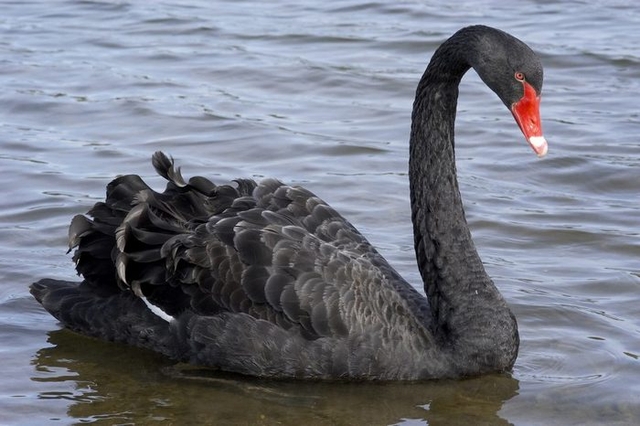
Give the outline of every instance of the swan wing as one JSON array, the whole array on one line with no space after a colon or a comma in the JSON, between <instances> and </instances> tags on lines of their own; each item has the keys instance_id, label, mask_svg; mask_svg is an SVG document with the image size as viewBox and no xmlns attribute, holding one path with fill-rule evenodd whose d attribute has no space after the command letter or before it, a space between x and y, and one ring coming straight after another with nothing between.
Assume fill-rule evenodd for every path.
<instances>
[{"instance_id":1,"label":"swan wing","mask_svg":"<svg viewBox=\"0 0 640 426\"><path fill-rule=\"evenodd\" d=\"M122 176L108 185L106 202L96 204L87 217L77 215L70 228L70 246L77 246L75 257L78 271L88 280L99 284L132 291L169 316L176 316L187 310L206 316L225 312L244 313L288 329L295 327L307 338L346 335L364 322L377 320L371 311L385 309L385 292L395 291L387 284L389 272L395 273L370 244L352 225L322 200L302 187L286 185L275 179L266 179L259 183L249 180L238 180L232 185L218 186L199 176L185 181L171 159L157 152L152 160L157 172L169 181L164 193L153 192L137 175Z\"/></svg>"}]
</instances>

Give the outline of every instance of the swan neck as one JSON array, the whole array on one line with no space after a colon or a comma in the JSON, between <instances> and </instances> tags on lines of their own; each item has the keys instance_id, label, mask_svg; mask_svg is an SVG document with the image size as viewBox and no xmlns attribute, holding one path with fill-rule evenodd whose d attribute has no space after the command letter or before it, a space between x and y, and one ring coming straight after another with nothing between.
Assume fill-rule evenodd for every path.
<instances>
[{"instance_id":1,"label":"swan neck","mask_svg":"<svg viewBox=\"0 0 640 426\"><path fill-rule=\"evenodd\" d=\"M498 364L507 368L513 364L517 351L517 327L514 318L502 297L487 274L471 238L459 189L456 171L454 143L454 130L459 82L470 66L463 49L473 49L472 43L458 45L459 49L453 48L446 43L438 49L418 86L412 117L409 171L414 242L417 260L433 319L431 325L433 334L443 347L451 348L452 358L460 356L459 365L470 366L466 354L470 352L484 353L483 365ZM495 341L485 339L488 328L496 330ZM485 367L478 365L478 371Z\"/></svg>"},{"instance_id":2,"label":"swan neck","mask_svg":"<svg viewBox=\"0 0 640 426\"><path fill-rule=\"evenodd\" d=\"M459 82L464 74L470 67L461 55L452 54L455 50L446 50L446 43L436 53L418 85L412 117L409 172L412 200L412 219L414 228L415 248L419 267L434 315L440 310L439 298L429 296L451 292L454 298L461 294L458 287L471 285L478 280L490 282L471 239L458 184L455 159L454 134Z\"/></svg>"},{"instance_id":3,"label":"swan neck","mask_svg":"<svg viewBox=\"0 0 640 426\"><path fill-rule=\"evenodd\" d=\"M423 87L414 109L410 146L410 158L409 171L412 199L412 218L414 229L416 255L427 295L432 306L432 312L437 315L441 308L438 295L447 295L447 299L457 299L472 287L492 285L473 243L466 219L457 177L454 143L454 129L458 92L457 80L444 83L436 83Z\"/></svg>"}]
</instances>

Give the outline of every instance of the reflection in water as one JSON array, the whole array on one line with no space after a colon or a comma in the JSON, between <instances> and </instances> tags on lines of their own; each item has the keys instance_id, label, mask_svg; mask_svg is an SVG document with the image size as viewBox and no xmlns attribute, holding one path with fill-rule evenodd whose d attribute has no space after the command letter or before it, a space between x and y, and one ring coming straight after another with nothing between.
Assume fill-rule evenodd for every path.
<instances>
[{"instance_id":1,"label":"reflection in water","mask_svg":"<svg viewBox=\"0 0 640 426\"><path fill-rule=\"evenodd\" d=\"M432 425L505 425L509 423L497 415L504 401L514 397L518 390L518 381L505 375L497 375L460 381L439 381L411 384L297 382L285 381L263 381L180 364L176 365L154 353L121 345L102 342L81 336L66 330L49 332L49 342L55 346L39 350L34 360L39 375L32 380L65 383L64 392L48 392L40 394L41 399L59 399L72 401L68 409L69 417L83 421L103 421L110 424L134 422L138 424L161 422L201 424L367 424L377 425L394 424L410 421ZM69 392L69 382L73 382L73 392Z\"/></svg>"}]
</instances>

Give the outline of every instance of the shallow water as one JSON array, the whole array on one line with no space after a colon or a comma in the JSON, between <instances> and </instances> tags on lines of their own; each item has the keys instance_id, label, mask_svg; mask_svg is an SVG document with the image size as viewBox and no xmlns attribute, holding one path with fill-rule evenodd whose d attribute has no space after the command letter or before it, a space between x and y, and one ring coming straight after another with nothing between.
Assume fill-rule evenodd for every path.
<instances>
[{"instance_id":1,"label":"shallow water","mask_svg":"<svg viewBox=\"0 0 640 426\"><path fill-rule=\"evenodd\" d=\"M638 178L640 121L637 99L640 88L640 7L634 1L589 2L473 0L444 5L440 1L374 2L217 2L158 2L40 1L3 2L0 20L0 171L0 336L4 378L0 383L0 423L5 424L185 424L466 424L564 425L640 423L640 265L640 182ZM413 255L406 170L410 111L416 84L435 48L459 27L475 23L497 26L521 38L539 53L546 68L542 116L551 151L539 161L526 145L510 114L472 72L463 79L457 125L458 171L470 225L485 266L518 317L522 346L513 374L458 381L388 385L270 382L222 375L181 366L148 352L95 341L64 330L28 295L28 284L42 277L69 279L75 274L66 249L66 229L72 215L83 212L103 196L105 184L115 175L136 172L161 189L148 160L158 148L175 156L186 175L203 174L221 182L241 176L272 176L307 186L351 220L409 281L421 286Z\"/></svg>"}]
</instances>

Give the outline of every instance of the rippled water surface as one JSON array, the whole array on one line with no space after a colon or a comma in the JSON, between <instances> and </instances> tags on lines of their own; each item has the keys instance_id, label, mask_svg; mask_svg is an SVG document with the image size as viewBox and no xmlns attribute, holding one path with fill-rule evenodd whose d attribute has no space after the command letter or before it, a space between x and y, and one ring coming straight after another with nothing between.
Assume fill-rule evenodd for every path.
<instances>
[{"instance_id":1,"label":"rippled water surface","mask_svg":"<svg viewBox=\"0 0 640 426\"><path fill-rule=\"evenodd\" d=\"M0 21L0 331L2 374L0 385L0 424L63 424L93 422L100 424L228 424L631 425L640 423L640 167L638 94L640 90L640 5L634 1L476 1L334 2L294 1L151 1L3 1ZM389 385L270 382L232 377L180 366L148 352L91 340L66 331L29 296L28 285L39 277L72 278L75 271L66 250L66 229L72 215L83 212L103 196L105 184L115 175L136 172L161 188L148 159L159 148L176 157L185 175L202 174L221 182L241 176L272 176L307 186L349 218L417 288L421 286L414 260L408 202L407 162L409 121L415 86L435 48L459 27L475 23L497 26L523 39L539 53L546 68L542 116L551 151L539 161L526 145L509 112L472 72L463 79L457 125L458 171L470 226L486 267L518 318L522 343L513 374L458 381Z\"/></svg>"}]
</instances>

